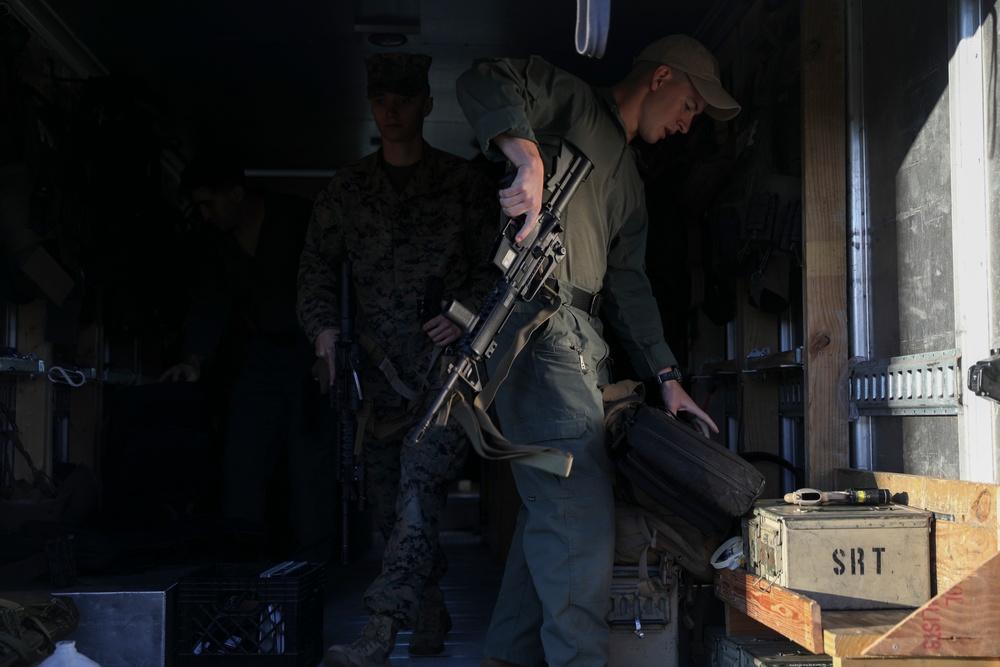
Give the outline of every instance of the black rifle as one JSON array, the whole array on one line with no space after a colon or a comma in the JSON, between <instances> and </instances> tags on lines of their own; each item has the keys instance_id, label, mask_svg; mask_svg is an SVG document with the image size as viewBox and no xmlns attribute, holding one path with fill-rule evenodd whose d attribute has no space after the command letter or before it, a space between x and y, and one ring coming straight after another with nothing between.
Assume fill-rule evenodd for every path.
<instances>
[{"instance_id":1,"label":"black rifle","mask_svg":"<svg viewBox=\"0 0 1000 667\"><path fill-rule=\"evenodd\" d=\"M593 165L585 155L569 142L563 141L550 173L546 179L546 188L551 194L541 210L535 226L527 238L520 243L513 241L523 222L523 216L509 220L497 239L491 252L490 261L503 272L483 301L478 314L474 314L456 301L450 301L445 310L446 316L464 329L464 334L457 346L456 360L449 368L449 374L423 419L407 437L411 445L419 442L430 427L437 415L451 397L460 379L478 393L482 388L478 371L478 363L491 355L496 345L495 338L507 321L517 300L531 301L567 252L561 241L563 229L560 218L568 202L593 169Z\"/></svg>"},{"instance_id":2,"label":"black rifle","mask_svg":"<svg viewBox=\"0 0 1000 667\"><path fill-rule=\"evenodd\" d=\"M341 561L344 565L350 562L350 532L352 506L363 512L366 504L365 474L364 463L355 459L354 450L357 433L356 415L360 408L362 397L359 373L362 355L361 345L354 337L353 325L354 307L352 296L351 263L345 259L341 265L341 332L336 347L336 396L338 411L339 479L342 509L341 546Z\"/></svg>"}]
</instances>

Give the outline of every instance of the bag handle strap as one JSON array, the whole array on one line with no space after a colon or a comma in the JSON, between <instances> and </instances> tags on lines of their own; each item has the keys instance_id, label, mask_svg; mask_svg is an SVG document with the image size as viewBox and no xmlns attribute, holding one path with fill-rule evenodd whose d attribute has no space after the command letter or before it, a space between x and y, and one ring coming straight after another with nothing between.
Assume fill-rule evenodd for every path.
<instances>
[{"instance_id":1,"label":"bag handle strap","mask_svg":"<svg viewBox=\"0 0 1000 667\"><path fill-rule=\"evenodd\" d=\"M601 388L605 412L605 428L609 427L621 411L644 402L645 398L645 385L635 380L623 380Z\"/></svg>"},{"instance_id":2,"label":"bag handle strap","mask_svg":"<svg viewBox=\"0 0 1000 667\"><path fill-rule=\"evenodd\" d=\"M6 632L0 631L0 643L9 647L16 653L29 665L35 664L38 659L48 654L35 651L24 641Z\"/></svg>"}]
</instances>

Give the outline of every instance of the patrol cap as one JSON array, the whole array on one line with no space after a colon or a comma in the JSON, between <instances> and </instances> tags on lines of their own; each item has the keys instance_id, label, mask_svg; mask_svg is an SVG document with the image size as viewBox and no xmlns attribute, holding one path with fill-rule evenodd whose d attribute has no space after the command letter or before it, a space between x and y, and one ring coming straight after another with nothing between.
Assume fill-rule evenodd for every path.
<instances>
[{"instance_id":1,"label":"patrol cap","mask_svg":"<svg viewBox=\"0 0 1000 667\"><path fill-rule=\"evenodd\" d=\"M717 120L726 121L735 117L742 107L722 88L719 73L719 65L714 55L695 39L685 35L670 35L650 44L636 57L636 62L647 61L668 65L687 74L696 90L708 103L705 114Z\"/></svg>"},{"instance_id":2,"label":"patrol cap","mask_svg":"<svg viewBox=\"0 0 1000 667\"><path fill-rule=\"evenodd\" d=\"M368 73L367 94L369 98L381 93L392 93L400 95L413 96L429 91L428 72L432 58L423 54L395 53L381 53L368 56L365 60Z\"/></svg>"}]
</instances>

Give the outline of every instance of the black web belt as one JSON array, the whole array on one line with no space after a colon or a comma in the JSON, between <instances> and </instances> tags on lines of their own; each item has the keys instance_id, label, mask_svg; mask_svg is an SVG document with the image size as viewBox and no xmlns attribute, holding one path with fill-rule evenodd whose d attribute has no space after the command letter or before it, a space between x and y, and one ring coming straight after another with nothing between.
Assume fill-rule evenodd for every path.
<instances>
[{"instance_id":1,"label":"black web belt","mask_svg":"<svg viewBox=\"0 0 1000 667\"><path fill-rule=\"evenodd\" d=\"M591 293L575 286L571 286L571 298L563 303L582 310L592 317L598 317L603 300L603 296L599 293ZM559 291L556 281L550 279L547 283L550 288L557 292Z\"/></svg>"}]
</instances>

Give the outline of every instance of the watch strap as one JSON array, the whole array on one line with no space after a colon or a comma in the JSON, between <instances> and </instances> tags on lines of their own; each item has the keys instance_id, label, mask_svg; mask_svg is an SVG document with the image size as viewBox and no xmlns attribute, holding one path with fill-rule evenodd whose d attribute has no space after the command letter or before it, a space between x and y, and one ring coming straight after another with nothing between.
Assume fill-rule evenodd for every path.
<instances>
[{"instance_id":1,"label":"watch strap","mask_svg":"<svg viewBox=\"0 0 1000 667\"><path fill-rule=\"evenodd\" d=\"M681 381L683 376L680 370L676 368L667 372L657 374L656 379L659 384L672 380Z\"/></svg>"}]
</instances>

